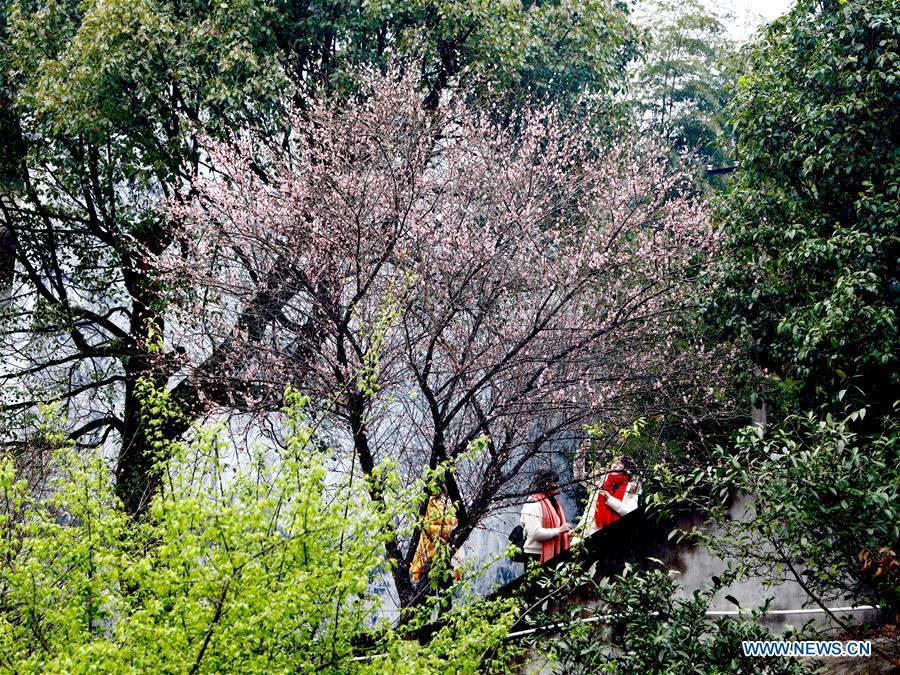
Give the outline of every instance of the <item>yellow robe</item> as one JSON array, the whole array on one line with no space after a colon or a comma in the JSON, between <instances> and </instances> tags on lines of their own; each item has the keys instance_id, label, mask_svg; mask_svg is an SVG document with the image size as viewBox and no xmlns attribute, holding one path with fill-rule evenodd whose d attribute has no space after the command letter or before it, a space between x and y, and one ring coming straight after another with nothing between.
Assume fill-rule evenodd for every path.
<instances>
[{"instance_id":1,"label":"yellow robe","mask_svg":"<svg viewBox=\"0 0 900 675\"><path fill-rule=\"evenodd\" d=\"M436 551L435 547L438 537L446 541L458 523L453 507L447 498L439 497L430 497L427 507L425 521L410 569L413 580L416 584L425 573L430 562Z\"/></svg>"}]
</instances>

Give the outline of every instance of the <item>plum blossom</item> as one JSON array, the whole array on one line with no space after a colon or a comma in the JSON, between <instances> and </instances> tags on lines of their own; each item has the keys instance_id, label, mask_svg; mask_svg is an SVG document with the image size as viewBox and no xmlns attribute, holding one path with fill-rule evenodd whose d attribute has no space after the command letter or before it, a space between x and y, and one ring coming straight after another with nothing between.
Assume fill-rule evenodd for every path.
<instances>
[{"instance_id":1,"label":"plum blossom","mask_svg":"<svg viewBox=\"0 0 900 675\"><path fill-rule=\"evenodd\" d=\"M484 455L464 462L449 480L450 497L461 504L453 545L458 547L486 512L521 493L521 473L554 443L577 436L585 422L625 420L639 410L653 414L676 408L688 419L715 390L721 358L691 333L687 312L705 263L718 251L718 235L688 176L673 169L665 149L649 143L601 146L551 108L526 111L514 129L494 126L488 116L460 101L447 101L438 110L425 110L414 82L393 72L365 76L360 96L342 102L322 100L293 115L287 140L247 132L227 142L207 143L210 170L170 203L170 214L182 227L181 242L158 259L159 272L177 288L178 332L169 342L189 344L183 378L218 378L233 391L235 407L275 409L286 384L296 386L319 401L336 438L344 438L365 472L390 457L414 480L424 468L461 455L475 437L490 436ZM395 576L400 592L412 554L413 538L388 552L400 561Z\"/></svg>"}]
</instances>

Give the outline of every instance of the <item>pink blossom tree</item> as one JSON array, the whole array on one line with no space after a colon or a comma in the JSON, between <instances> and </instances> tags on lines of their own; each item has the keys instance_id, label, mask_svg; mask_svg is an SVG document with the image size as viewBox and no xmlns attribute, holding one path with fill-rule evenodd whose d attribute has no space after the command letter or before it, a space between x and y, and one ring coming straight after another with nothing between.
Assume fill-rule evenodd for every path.
<instances>
[{"instance_id":1,"label":"pink blossom tree","mask_svg":"<svg viewBox=\"0 0 900 675\"><path fill-rule=\"evenodd\" d=\"M361 96L338 106L322 100L294 117L290 137L283 143L249 134L209 147L211 171L192 184L170 209L181 228L180 243L159 259L160 274L174 283L173 306L181 309L166 342L181 353L180 379L174 397L190 408L209 409L209 403L185 392L226 391L232 408L251 411L276 409L286 385L296 386L318 402L328 430L352 452L349 469L371 477L380 463L392 460L411 481L427 469L466 456L446 482L460 521L450 544L458 548L489 511L524 494L525 477L559 441L577 437L586 422L626 420L634 415L700 405L715 384L714 360L689 331L690 298L705 261L716 251L717 236L687 177L672 170L659 147L599 147L550 108L524 113L515 130L492 126L489 115L455 100L429 111L412 82L393 73L367 76ZM389 542L400 603L412 602L416 592L407 575L418 535ZM465 452L481 436L489 439L475 455ZM374 500L385 498L376 479L369 490Z\"/></svg>"}]
</instances>

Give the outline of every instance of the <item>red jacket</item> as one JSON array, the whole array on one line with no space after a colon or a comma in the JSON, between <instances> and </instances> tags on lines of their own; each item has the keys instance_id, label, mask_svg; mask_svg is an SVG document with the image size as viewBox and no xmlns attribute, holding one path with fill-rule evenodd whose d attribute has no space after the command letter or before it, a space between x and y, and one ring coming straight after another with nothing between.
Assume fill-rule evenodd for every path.
<instances>
[{"instance_id":1,"label":"red jacket","mask_svg":"<svg viewBox=\"0 0 900 675\"><path fill-rule=\"evenodd\" d=\"M629 481L628 475L622 472L611 472L607 476L601 488L606 491L613 497L619 500L623 500ZM605 500L602 495L598 496L595 514L595 522L598 528L601 528L612 523L621 517L607 505Z\"/></svg>"}]
</instances>

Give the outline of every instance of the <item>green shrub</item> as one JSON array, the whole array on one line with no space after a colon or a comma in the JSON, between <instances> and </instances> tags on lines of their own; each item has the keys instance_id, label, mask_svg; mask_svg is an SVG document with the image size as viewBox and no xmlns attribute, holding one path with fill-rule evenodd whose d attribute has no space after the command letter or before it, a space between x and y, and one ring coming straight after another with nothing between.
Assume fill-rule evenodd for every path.
<instances>
[{"instance_id":1,"label":"green shrub","mask_svg":"<svg viewBox=\"0 0 900 675\"><path fill-rule=\"evenodd\" d=\"M258 453L247 466L231 467L225 460L227 447L216 429L199 429L191 442L168 446L173 460L159 466L161 488L143 519L127 517L116 497L109 469L98 453L79 455L58 435L51 497L36 497L17 475L11 456L0 463L0 670L19 673L164 673L472 672L501 667L510 650L494 649L492 663L481 663L487 651L497 647L515 616L510 603L457 603L427 644L404 636L376 614L380 600L370 592L371 582L385 572L384 540L396 515L375 509L362 481L336 480L324 468L328 453L303 417L304 399L290 394L289 433L278 455ZM402 491L385 476L386 489L397 490L390 503L413 514L427 487L424 480ZM418 609L430 619L435 599ZM164 414L164 396L152 402Z\"/></svg>"}]
</instances>

